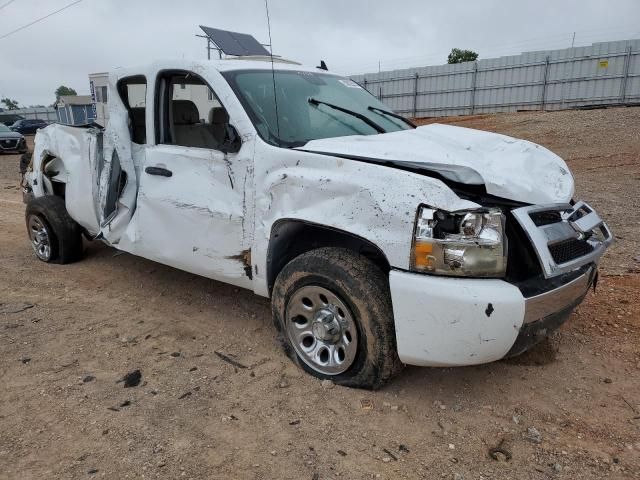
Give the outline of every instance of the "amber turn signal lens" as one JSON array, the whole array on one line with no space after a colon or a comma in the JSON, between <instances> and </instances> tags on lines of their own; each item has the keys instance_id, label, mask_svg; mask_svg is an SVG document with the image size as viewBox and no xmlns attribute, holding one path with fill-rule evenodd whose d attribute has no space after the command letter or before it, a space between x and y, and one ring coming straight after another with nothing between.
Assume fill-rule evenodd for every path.
<instances>
[{"instance_id":1,"label":"amber turn signal lens","mask_svg":"<svg viewBox=\"0 0 640 480\"><path fill-rule=\"evenodd\" d=\"M433 243L417 240L416 241L414 246L413 259L413 265L415 269L428 271L433 269L433 258L432 254L433 250Z\"/></svg>"}]
</instances>

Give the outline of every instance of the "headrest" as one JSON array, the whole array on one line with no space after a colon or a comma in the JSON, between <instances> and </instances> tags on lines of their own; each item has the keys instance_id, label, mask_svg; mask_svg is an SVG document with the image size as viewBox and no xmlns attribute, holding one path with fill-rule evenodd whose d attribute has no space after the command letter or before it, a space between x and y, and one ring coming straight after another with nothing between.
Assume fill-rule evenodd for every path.
<instances>
[{"instance_id":1,"label":"headrest","mask_svg":"<svg viewBox=\"0 0 640 480\"><path fill-rule=\"evenodd\" d=\"M189 100L175 100L172 102L173 112L173 121L174 125L191 125L199 122L199 113L195 103Z\"/></svg>"},{"instance_id":2,"label":"headrest","mask_svg":"<svg viewBox=\"0 0 640 480\"><path fill-rule=\"evenodd\" d=\"M223 125L229 123L229 116L226 110L222 107L213 107L209 113L209 123L216 125Z\"/></svg>"}]
</instances>

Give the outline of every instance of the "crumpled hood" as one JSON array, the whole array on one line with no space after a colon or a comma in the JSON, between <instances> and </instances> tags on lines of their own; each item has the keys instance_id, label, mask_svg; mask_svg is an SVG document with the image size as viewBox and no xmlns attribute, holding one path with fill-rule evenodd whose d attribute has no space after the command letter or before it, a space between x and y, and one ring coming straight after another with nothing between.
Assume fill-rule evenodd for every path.
<instances>
[{"instance_id":1,"label":"crumpled hood","mask_svg":"<svg viewBox=\"0 0 640 480\"><path fill-rule=\"evenodd\" d=\"M515 139L507 136L478 130L439 124L432 124L414 129L377 135L339 137L309 141L301 150L372 159L395 163L409 167L433 171L452 181L473 185L484 184L487 192L498 197L533 204L569 202L574 192L574 180L565 162L558 156L543 147L528 141Z\"/></svg>"}]
</instances>

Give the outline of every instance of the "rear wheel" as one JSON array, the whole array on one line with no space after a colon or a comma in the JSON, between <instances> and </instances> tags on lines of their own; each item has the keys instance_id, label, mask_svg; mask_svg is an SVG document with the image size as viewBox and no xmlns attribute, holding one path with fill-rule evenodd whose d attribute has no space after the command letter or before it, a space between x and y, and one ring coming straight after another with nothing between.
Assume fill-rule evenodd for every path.
<instances>
[{"instance_id":1,"label":"rear wheel","mask_svg":"<svg viewBox=\"0 0 640 480\"><path fill-rule=\"evenodd\" d=\"M78 260L82 257L83 247L80 226L70 217L66 209L64 199L56 196L43 196L32 200L28 203L25 214L27 230L32 247L38 259L45 262L67 264Z\"/></svg>"},{"instance_id":2,"label":"rear wheel","mask_svg":"<svg viewBox=\"0 0 640 480\"><path fill-rule=\"evenodd\" d=\"M339 384L353 387L375 389L380 387L401 369L402 364L397 356L393 318L387 277L376 265L366 258L346 249L336 248L322 248L300 255L287 264L277 277L272 295L273 317L286 353L307 372L321 379L330 379Z\"/></svg>"}]
</instances>

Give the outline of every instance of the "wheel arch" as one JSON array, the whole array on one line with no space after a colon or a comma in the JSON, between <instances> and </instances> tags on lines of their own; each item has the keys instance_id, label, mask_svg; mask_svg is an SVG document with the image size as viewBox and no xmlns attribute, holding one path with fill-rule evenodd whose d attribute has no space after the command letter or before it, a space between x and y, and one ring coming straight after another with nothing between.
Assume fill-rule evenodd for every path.
<instances>
[{"instance_id":1,"label":"wheel arch","mask_svg":"<svg viewBox=\"0 0 640 480\"><path fill-rule=\"evenodd\" d=\"M299 219L283 218L273 223L270 235L266 261L267 283L268 291L270 296L276 279L283 267L294 258L311 250L324 247L342 247L353 251L366 257L379 267L385 275L389 273L391 266L387 257L380 247L368 240L345 230Z\"/></svg>"},{"instance_id":2,"label":"wheel arch","mask_svg":"<svg viewBox=\"0 0 640 480\"><path fill-rule=\"evenodd\" d=\"M66 187L68 180L68 172L63 159L59 156L45 149L42 153L39 158L32 158L32 167L37 179L42 183L41 188L42 195L49 195L58 196L65 199L66 193Z\"/></svg>"}]
</instances>

